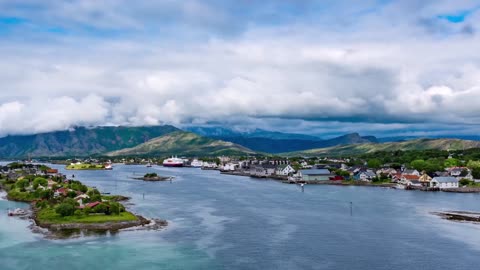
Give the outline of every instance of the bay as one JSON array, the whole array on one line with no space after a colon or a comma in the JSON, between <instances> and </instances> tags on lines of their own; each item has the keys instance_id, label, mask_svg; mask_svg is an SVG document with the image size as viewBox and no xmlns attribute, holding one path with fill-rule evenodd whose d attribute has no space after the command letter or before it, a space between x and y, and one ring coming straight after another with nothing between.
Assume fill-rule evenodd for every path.
<instances>
[{"instance_id":1,"label":"bay","mask_svg":"<svg viewBox=\"0 0 480 270\"><path fill-rule=\"evenodd\" d=\"M112 235L94 236L68 240L46 240L40 235L31 233L28 221L7 217L5 209L29 205L0 200L0 269L238 269L475 269L480 261L480 226L468 223L457 223L443 220L431 214L432 211L451 210L480 211L480 194L430 193L366 187L306 186L304 193L297 186L284 184L271 180L258 180L236 176L222 175L215 171L204 171L192 168L172 168L116 165L112 171L65 171L62 166L51 165L91 186L95 186L102 191L132 197L127 207L134 212L147 217L167 219L170 223L167 229L160 231L127 231ZM172 182L146 182L130 179L153 171L163 176L175 176ZM352 216L350 212L350 201L353 206Z\"/></svg>"}]
</instances>

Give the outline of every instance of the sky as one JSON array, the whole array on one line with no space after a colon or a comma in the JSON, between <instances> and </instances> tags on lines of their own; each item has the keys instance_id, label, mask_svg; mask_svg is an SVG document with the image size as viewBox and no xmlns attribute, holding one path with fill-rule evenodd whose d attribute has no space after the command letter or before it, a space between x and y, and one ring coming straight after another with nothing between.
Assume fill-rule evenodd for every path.
<instances>
[{"instance_id":1,"label":"sky","mask_svg":"<svg viewBox=\"0 0 480 270\"><path fill-rule=\"evenodd\" d=\"M356 132L366 135L387 136L428 136L479 135L480 128L480 1L466 0L361 0L314 1L310 0L165 0L151 1L103 0L37 0L0 0L0 136L65 130L77 126L127 125L133 126L171 124L179 127L195 125L216 125L245 130L260 128L270 130L328 136Z\"/></svg>"}]
</instances>

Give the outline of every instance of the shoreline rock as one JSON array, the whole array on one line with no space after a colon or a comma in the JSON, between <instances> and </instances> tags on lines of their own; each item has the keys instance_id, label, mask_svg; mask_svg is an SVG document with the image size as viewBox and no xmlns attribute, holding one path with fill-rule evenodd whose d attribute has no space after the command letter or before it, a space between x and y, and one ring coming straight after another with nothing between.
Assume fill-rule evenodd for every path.
<instances>
[{"instance_id":1,"label":"shoreline rock","mask_svg":"<svg viewBox=\"0 0 480 270\"><path fill-rule=\"evenodd\" d=\"M447 211L443 212L432 212L432 214L436 215L442 218L443 219L458 222L469 222L477 224L480 224L480 213L464 211Z\"/></svg>"},{"instance_id":2,"label":"shoreline rock","mask_svg":"<svg viewBox=\"0 0 480 270\"><path fill-rule=\"evenodd\" d=\"M116 234L121 231L140 230L160 230L168 226L168 221L160 219L148 219L140 215L135 215L138 219L134 221L102 222L104 223L66 223L60 224L44 222L39 221L34 210L28 218L31 222L30 228L32 232L44 235L48 239L56 240L76 238L88 236L95 236Z\"/></svg>"}]
</instances>

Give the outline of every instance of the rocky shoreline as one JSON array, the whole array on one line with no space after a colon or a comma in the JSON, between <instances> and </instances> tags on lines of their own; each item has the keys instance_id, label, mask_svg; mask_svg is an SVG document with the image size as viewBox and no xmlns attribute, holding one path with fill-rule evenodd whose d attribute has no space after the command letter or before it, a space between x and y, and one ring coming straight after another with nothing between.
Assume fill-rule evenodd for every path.
<instances>
[{"instance_id":1,"label":"rocky shoreline","mask_svg":"<svg viewBox=\"0 0 480 270\"><path fill-rule=\"evenodd\" d=\"M162 230L168 226L168 221L159 219L147 219L141 216L137 215L138 221L132 221L117 222L95 223L90 224L80 223L58 224L39 223L33 216L28 217L32 222L29 227L33 233L39 234L43 235L46 239L55 240L59 240L76 238L90 236L113 235L123 231L152 230Z\"/></svg>"},{"instance_id":2,"label":"rocky shoreline","mask_svg":"<svg viewBox=\"0 0 480 270\"><path fill-rule=\"evenodd\" d=\"M38 219L36 214L37 212L33 205L31 207L31 214L25 217L19 217L22 218L26 218L30 219L32 223L29 227L34 233L38 233L43 235L48 239L64 239L75 238L83 236L96 235L114 234L124 230L160 230L168 226L168 221L160 219L148 219L140 215L135 215L138 220L130 221L109 222L97 223L58 223L60 224L43 222Z\"/></svg>"},{"instance_id":3,"label":"rocky shoreline","mask_svg":"<svg viewBox=\"0 0 480 270\"><path fill-rule=\"evenodd\" d=\"M447 211L445 212L433 212L432 214L436 215L446 220L454 221L459 222L469 222L476 223L476 224L480 223L480 213L464 211Z\"/></svg>"},{"instance_id":4,"label":"rocky shoreline","mask_svg":"<svg viewBox=\"0 0 480 270\"><path fill-rule=\"evenodd\" d=\"M124 230L160 230L168 226L168 221L160 219L149 219L136 214L137 220L127 221L92 223L52 223L40 221L37 216L38 209L29 201L14 200L8 197L8 193L0 186L0 198L8 200L29 203L30 207L27 214L15 217L18 218L30 220L32 224L29 227L33 233L41 234L48 239L62 239L77 238L82 236L97 235L114 234ZM127 201L131 198L120 195L115 195L113 199L115 201Z\"/></svg>"}]
</instances>

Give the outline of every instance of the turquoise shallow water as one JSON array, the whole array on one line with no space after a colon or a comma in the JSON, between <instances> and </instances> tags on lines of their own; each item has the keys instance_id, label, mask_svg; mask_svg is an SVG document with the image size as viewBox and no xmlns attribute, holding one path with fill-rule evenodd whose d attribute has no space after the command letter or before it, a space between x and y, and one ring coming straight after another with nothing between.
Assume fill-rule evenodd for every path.
<instances>
[{"instance_id":1,"label":"turquoise shallow water","mask_svg":"<svg viewBox=\"0 0 480 270\"><path fill-rule=\"evenodd\" d=\"M28 228L30 222L6 217L6 209L27 205L0 200L0 269L239 269L476 269L480 261L480 225L444 221L428 212L442 210L467 210L480 211L480 195L412 192L378 188L322 186L307 186L303 194L296 186L270 181L223 175L218 172L187 168L171 168L117 165L113 171L76 171L76 178L105 192L116 193L132 197L130 210L148 217L165 218L171 223L165 231L129 231L109 236L95 236L69 240L44 240L41 235L32 234ZM149 183L130 179L134 175L152 171L177 178L172 182ZM354 207L352 217L348 206L351 200Z\"/></svg>"}]
</instances>

